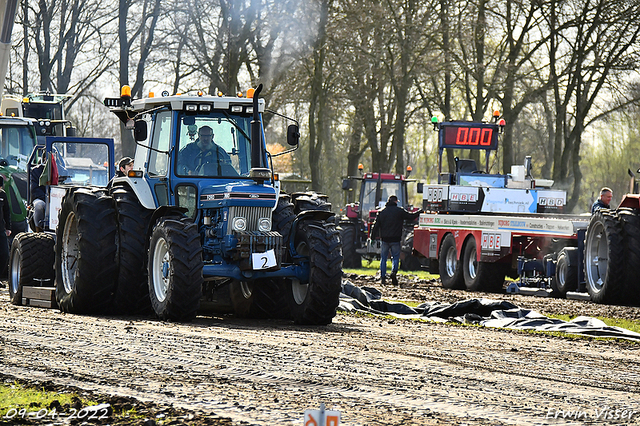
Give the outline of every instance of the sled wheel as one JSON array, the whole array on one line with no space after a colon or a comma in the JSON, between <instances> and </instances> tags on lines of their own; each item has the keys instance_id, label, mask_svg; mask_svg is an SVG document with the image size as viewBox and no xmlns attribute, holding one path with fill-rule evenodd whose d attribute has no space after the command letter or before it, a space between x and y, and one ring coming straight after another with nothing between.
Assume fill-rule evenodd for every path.
<instances>
[{"instance_id":1,"label":"sled wheel","mask_svg":"<svg viewBox=\"0 0 640 426\"><path fill-rule=\"evenodd\" d=\"M468 291L482 291L496 292L501 290L504 283L505 275L503 265L498 263L477 261L477 246L475 238L471 236L465 245L462 264L465 286Z\"/></svg>"},{"instance_id":2,"label":"sled wheel","mask_svg":"<svg viewBox=\"0 0 640 426\"><path fill-rule=\"evenodd\" d=\"M452 234L447 234L441 244L439 259L439 271L442 284L443 287L449 289L460 289L464 288L464 279L460 262L458 260L455 239Z\"/></svg>"}]
</instances>

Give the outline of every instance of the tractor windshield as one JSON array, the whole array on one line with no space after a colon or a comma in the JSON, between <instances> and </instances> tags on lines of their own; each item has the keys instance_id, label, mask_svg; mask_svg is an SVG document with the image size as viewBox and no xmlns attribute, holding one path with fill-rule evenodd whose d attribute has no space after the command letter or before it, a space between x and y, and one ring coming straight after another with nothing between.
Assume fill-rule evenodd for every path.
<instances>
[{"instance_id":1,"label":"tractor windshield","mask_svg":"<svg viewBox=\"0 0 640 426\"><path fill-rule=\"evenodd\" d=\"M376 188L378 181L376 180L365 180L362 187L361 204L360 208L363 216L361 217L369 217L369 211L383 208L389 196L394 195L398 196L398 206L404 206L405 202L401 184L401 181L380 181L380 197L377 204L376 201Z\"/></svg>"},{"instance_id":2,"label":"tractor windshield","mask_svg":"<svg viewBox=\"0 0 640 426\"><path fill-rule=\"evenodd\" d=\"M182 176L196 175L207 177L231 177L248 176L250 168L251 155L249 138L251 117L247 116L228 115L218 112L213 112L208 115L196 115L181 114L179 120L178 136L177 175Z\"/></svg>"},{"instance_id":3,"label":"tractor windshield","mask_svg":"<svg viewBox=\"0 0 640 426\"><path fill-rule=\"evenodd\" d=\"M6 159L8 164L26 172L28 158L36 144L32 126L8 126L0 125L1 150L0 157Z\"/></svg>"}]
</instances>

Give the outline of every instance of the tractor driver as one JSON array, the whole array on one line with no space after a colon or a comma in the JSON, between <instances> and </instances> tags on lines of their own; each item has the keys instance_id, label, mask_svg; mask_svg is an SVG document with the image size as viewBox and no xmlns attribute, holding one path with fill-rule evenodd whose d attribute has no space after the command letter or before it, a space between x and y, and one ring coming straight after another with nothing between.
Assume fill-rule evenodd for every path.
<instances>
[{"instance_id":1,"label":"tractor driver","mask_svg":"<svg viewBox=\"0 0 640 426\"><path fill-rule=\"evenodd\" d=\"M231 158L227 152L213 141L214 135L211 127L205 125L199 128L198 133L198 138L193 142L185 146L179 153L179 158L180 170L183 174L194 175L222 176L230 174L230 168L233 172L232 175L237 175L231 164Z\"/></svg>"}]
</instances>

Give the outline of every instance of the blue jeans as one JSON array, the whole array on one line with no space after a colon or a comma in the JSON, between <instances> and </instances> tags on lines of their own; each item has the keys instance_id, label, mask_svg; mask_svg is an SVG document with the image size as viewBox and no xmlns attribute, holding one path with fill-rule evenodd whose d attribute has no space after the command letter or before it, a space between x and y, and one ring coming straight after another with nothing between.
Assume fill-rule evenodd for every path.
<instances>
[{"instance_id":1,"label":"blue jeans","mask_svg":"<svg viewBox=\"0 0 640 426\"><path fill-rule=\"evenodd\" d=\"M400 258L401 248L401 242L386 242L382 241L381 246L381 259L380 268L381 278L386 277L386 264L388 257L389 252L391 252L392 262L392 273L398 272Z\"/></svg>"}]
</instances>

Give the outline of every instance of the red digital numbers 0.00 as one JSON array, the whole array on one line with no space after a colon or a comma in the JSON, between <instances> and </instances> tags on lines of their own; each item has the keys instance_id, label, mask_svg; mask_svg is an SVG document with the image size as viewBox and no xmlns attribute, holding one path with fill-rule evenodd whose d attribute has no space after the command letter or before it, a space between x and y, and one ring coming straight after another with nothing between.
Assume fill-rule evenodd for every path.
<instances>
[{"instance_id":1,"label":"red digital numbers 0.00","mask_svg":"<svg viewBox=\"0 0 640 426\"><path fill-rule=\"evenodd\" d=\"M495 135L493 127L475 126L471 126L465 125L459 126L453 125L455 126L447 126L443 129L444 133L443 147L457 147L471 149L497 149L496 142L494 139Z\"/></svg>"},{"instance_id":2,"label":"red digital numbers 0.00","mask_svg":"<svg viewBox=\"0 0 640 426\"><path fill-rule=\"evenodd\" d=\"M482 129L478 128L460 127L458 129L456 138L455 145L487 146L491 145L493 129L489 128L484 128Z\"/></svg>"}]
</instances>

